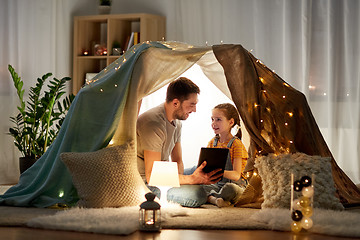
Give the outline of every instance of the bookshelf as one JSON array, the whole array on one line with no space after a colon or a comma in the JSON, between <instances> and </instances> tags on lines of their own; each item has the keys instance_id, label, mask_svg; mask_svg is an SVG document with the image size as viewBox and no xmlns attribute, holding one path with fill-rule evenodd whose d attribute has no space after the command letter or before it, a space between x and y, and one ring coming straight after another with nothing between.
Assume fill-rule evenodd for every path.
<instances>
[{"instance_id":1,"label":"bookshelf","mask_svg":"<svg viewBox=\"0 0 360 240\"><path fill-rule=\"evenodd\" d=\"M145 41L155 41L162 40L165 36L165 29L166 21L164 16L140 13L138 14L120 14L84 16L78 16L74 18L74 31L73 54L73 70L72 91L75 95L85 83L86 73L97 73L114 61L119 58L118 51L113 51L113 46L120 47L121 51L126 51L126 45L129 41L132 35L141 43Z\"/></svg>"}]
</instances>

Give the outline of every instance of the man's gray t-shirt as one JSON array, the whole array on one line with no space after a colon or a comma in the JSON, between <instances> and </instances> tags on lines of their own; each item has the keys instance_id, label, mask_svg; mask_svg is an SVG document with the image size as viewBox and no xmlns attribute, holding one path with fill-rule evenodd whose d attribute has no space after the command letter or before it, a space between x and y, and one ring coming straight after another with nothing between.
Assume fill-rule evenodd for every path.
<instances>
[{"instance_id":1,"label":"man's gray t-shirt","mask_svg":"<svg viewBox=\"0 0 360 240\"><path fill-rule=\"evenodd\" d=\"M138 168L139 172L144 180L145 180L144 150L147 150L157 152L161 152L161 161L168 161L171 153L176 143L181 141L181 122L178 120L174 120L172 123L167 120L165 110L164 103L158 106L147 111L139 116L137 122L137 146Z\"/></svg>"}]
</instances>

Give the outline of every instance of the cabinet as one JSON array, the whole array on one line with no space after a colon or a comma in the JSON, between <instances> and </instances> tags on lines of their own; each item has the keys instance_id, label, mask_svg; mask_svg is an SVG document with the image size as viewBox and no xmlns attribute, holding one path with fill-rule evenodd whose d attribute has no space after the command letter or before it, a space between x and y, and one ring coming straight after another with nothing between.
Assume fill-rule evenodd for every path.
<instances>
[{"instance_id":1,"label":"cabinet","mask_svg":"<svg viewBox=\"0 0 360 240\"><path fill-rule=\"evenodd\" d=\"M165 26L166 22L165 17L151 14L140 13L140 14L99 15L89 16L78 16L74 18L74 34L73 57L73 71L72 90L75 95L85 83L86 73L97 73L114 61L119 58L118 51L113 52L113 48L114 44L120 45L121 53L126 50L126 44L133 32L139 33L138 38L139 43L147 41L156 41L165 39Z\"/></svg>"}]
</instances>

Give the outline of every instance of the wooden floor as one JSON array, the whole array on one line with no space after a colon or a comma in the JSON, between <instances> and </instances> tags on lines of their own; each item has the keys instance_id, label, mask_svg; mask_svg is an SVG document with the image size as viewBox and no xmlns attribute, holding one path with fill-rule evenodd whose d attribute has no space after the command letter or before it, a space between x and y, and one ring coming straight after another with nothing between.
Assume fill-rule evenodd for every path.
<instances>
[{"instance_id":1,"label":"wooden floor","mask_svg":"<svg viewBox=\"0 0 360 240\"><path fill-rule=\"evenodd\" d=\"M130 235L125 236L98 234L62 231L35 229L23 227L0 227L0 239L3 240L78 240L139 240L231 240L235 239L244 240L259 240L263 239L270 240L318 240L322 239L331 240L344 240L355 239L353 238L343 238L324 235L312 234L306 233L294 234L290 232L271 231L261 230L205 230L162 230L158 233L146 233L138 231Z\"/></svg>"}]
</instances>

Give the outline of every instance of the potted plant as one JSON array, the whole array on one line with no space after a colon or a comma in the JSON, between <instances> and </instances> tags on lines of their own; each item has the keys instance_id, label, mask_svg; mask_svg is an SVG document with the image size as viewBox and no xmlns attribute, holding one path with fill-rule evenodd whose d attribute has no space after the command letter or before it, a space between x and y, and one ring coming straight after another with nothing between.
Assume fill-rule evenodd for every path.
<instances>
[{"instance_id":1,"label":"potted plant","mask_svg":"<svg viewBox=\"0 0 360 240\"><path fill-rule=\"evenodd\" d=\"M109 14L111 10L111 0L99 0L99 4L98 8L99 14Z\"/></svg>"},{"instance_id":2,"label":"potted plant","mask_svg":"<svg viewBox=\"0 0 360 240\"><path fill-rule=\"evenodd\" d=\"M8 69L11 75L17 94L20 104L17 108L19 113L14 117L9 117L14 126L9 128L9 133L14 139L14 144L22 154L19 160L20 170L20 174L34 163L38 158L42 156L55 139L60 129L61 125L74 98L73 93L61 99L65 93L66 82L72 79L68 77L60 79L54 78L50 80L47 89L43 89L46 81L53 73L48 73L37 79L35 86L30 88L28 101L25 102L24 95L23 82L11 65L8 65Z\"/></svg>"}]
</instances>

